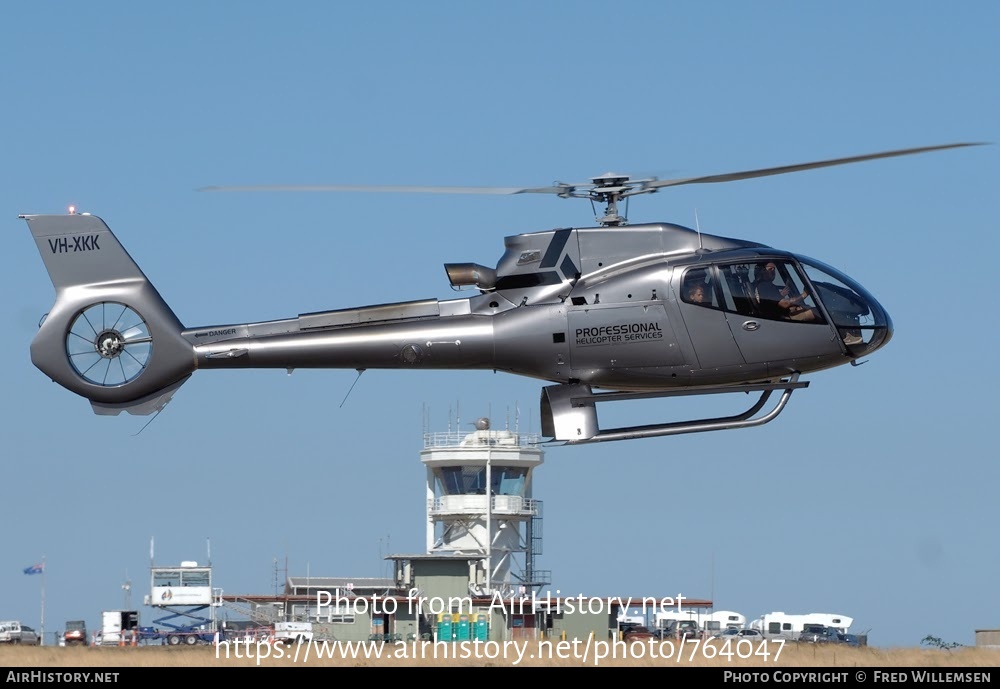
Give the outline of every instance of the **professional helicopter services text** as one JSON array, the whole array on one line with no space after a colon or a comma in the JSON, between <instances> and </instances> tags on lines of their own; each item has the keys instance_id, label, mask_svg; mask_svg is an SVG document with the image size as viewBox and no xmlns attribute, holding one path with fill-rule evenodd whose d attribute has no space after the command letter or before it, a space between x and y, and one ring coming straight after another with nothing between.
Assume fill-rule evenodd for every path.
<instances>
[{"instance_id":1,"label":"professional helicopter services text","mask_svg":"<svg viewBox=\"0 0 1000 689\"><path fill-rule=\"evenodd\" d=\"M634 323L595 327L576 328L576 342L577 346L601 345L611 343L636 342L663 338L662 328L658 322Z\"/></svg>"}]
</instances>

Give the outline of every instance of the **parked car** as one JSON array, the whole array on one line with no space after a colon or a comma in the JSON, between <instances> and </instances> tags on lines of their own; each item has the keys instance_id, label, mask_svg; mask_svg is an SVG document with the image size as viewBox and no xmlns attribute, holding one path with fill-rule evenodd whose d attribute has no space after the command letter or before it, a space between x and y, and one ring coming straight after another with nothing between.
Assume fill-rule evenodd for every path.
<instances>
[{"instance_id":1,"label":"parked car","mask_svg":"<svg viewBox=\"0 0 1000 689\"><path fill-rule=\"evenodd\" d=\"M29 645L40 645L40 638L36 631L31 627L21 625L21 643Z\"/></svg>"},{"instance_id":2,"label":"parked car","mask_svg":"<svg viewBox=\"0 0 1000 689\"><path fill-rule=\"evenodd\" d=\"M654 634L651 630L644 626L636 625L631 627L623 633L622 639L627 642L636 641L646 641L654 638Z\"/></svg>"},{"instance_id":3,"label":"parked car","mask_svg":"<svg viewBox=\"0 0 1000 689\"><path fill-rule=\"evenodd\" d=\"M88 641L88 636L85 621L81 620L69 620L66 624L62 639L63 645L86 645Z\"/></svg>"},{"instance_id":4,"label":"parked car","mask_svg":"<svg viewBox=\"0 0 1000 689\"><path fill-rule=\"evenodd\" d=\"M693 620L672 620L667 628L667 633L671 638L682 639L695 639L700 637L700 631L697 622Z\"/></svg>"},{"instance_id":5,"label":"parked car","mask_svg":"<svg viewBox=\"0 0 1000 689\"><path fill-rule=\"evenodd\" d=\"M4 621L0 623L0 643L35 645L39 645L40 641L39 637L33 628L23 625L18 621Z\"/></svg>"},{"instance_id":6,"label":"parked car","mask_svg":"<svg viewBox=\"0 0 1000 689\"><path fill-rule=\"evenodd\" d=\"M730 639L735 640L746 639L754 642L763 640L764 636L759 630L753 629L727 628L727 629L714 635L713 638L724 640Z\"/></svg>"}]
</instances>

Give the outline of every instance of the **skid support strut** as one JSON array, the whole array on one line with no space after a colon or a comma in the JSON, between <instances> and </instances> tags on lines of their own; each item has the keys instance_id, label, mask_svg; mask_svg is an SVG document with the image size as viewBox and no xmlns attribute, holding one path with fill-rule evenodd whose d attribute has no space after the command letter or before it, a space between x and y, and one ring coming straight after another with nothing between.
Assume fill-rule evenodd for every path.
<instances>
[{"instance_id":1,"label":"skid support strut","mask_svg":"<svg viewBox=\"0 0 1000 689\"><path fill-rule=\"evenodd\" d=\"M776 418L784 408L793 391L808 386L808 381L799 382L797 372L778 382L741 385L715 386L659 391L594 393L588 384L562 384L543 388L541 402L542 434L564 444L579 444L751 427L762 425ZM596 407L598 403L642 399L730 393L761 392L760 396L754 405L742 413L733 416L600 430ZM779 390L783 393L771 409L762 415L756 416L766 405L773 392Z\"/></svg>"}]
</instances>

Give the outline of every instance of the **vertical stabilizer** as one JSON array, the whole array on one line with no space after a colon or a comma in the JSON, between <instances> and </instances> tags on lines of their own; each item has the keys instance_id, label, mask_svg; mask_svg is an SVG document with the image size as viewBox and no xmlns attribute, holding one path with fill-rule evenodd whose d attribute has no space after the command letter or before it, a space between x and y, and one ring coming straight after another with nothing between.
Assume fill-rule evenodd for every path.
<instances>
[{"instance_id":1,"label":"vertical stabilizer","mask_svg":"<svg viewBox=\"0 0 1000 689\"><path fill-rule=\"evenodd\" d=\"M124 410L138 415L159 411L195 368L191 345L180 335L184 327L102 219L91 215L72 214L68 215L24 215L56 292L55 302L31 344L32 362L54 381L91 401L97 414L117 414Z\"/></svg>"}]
</instances>

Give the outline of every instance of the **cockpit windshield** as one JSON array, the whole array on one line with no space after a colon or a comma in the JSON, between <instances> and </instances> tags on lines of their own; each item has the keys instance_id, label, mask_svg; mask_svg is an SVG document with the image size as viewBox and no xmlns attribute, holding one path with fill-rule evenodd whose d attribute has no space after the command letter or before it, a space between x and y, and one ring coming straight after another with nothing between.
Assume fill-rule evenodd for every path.
<instances>
[{"instance_id":1,"label":"cockpit windshield","mask_svg":"<svg viewBox=\"0 0 1000 689\"><path fill-rule=\"evenodd\" d=\"M849 345L867 345L880 346L885 344L891 336L891 322L887 313L869 293L855 281L830 266L810 258L799 256L799 260L806 274L834 324L845 336L845 342Z\"/></svg>"}]
</instances>

